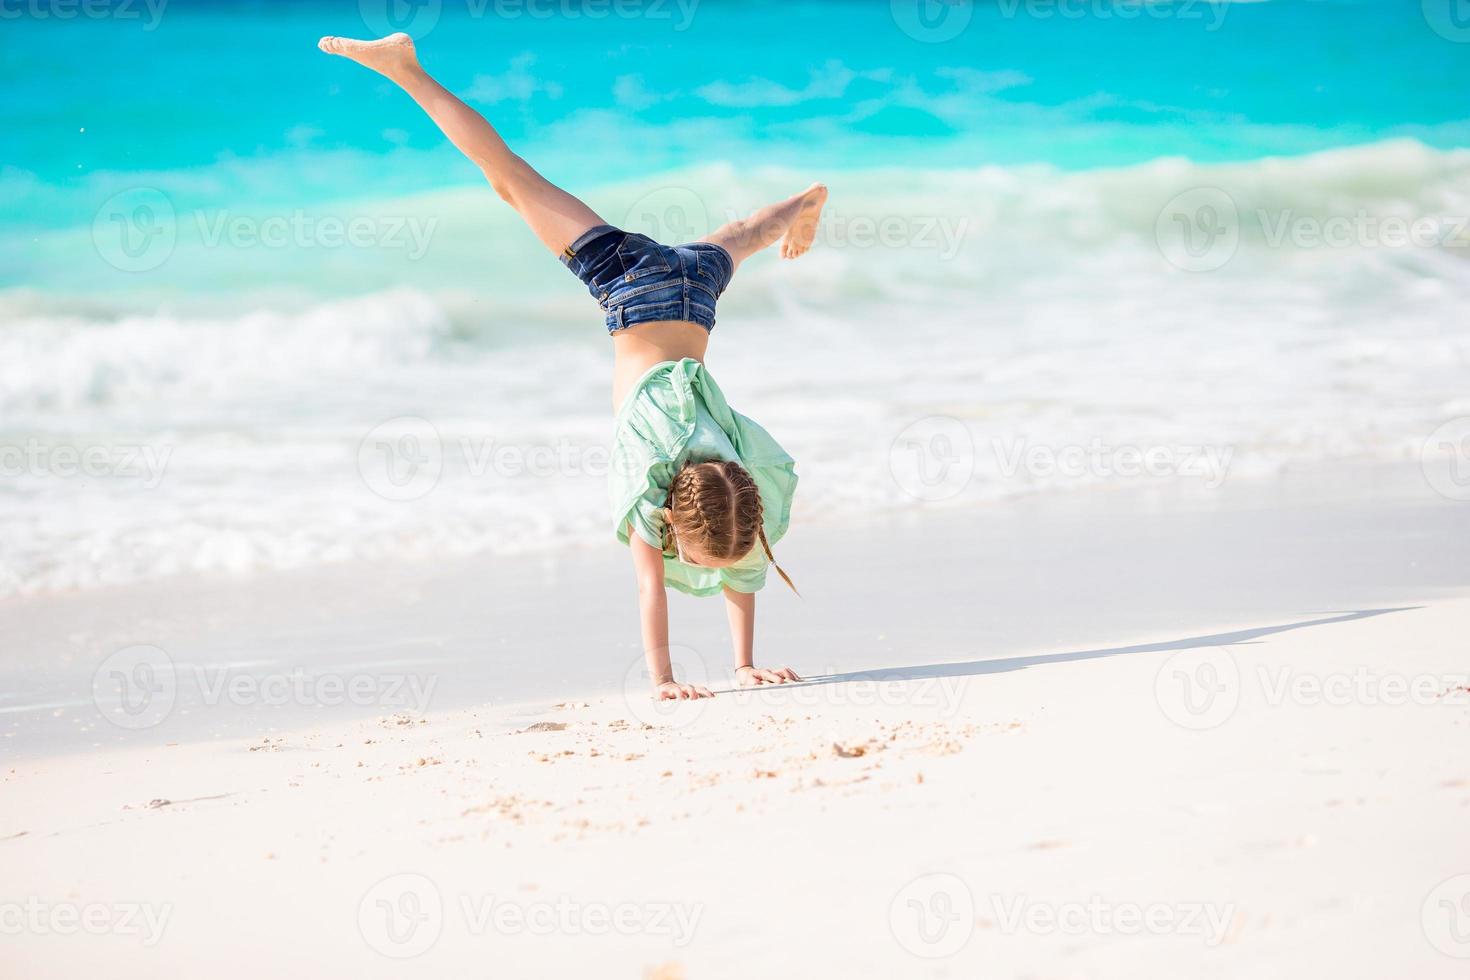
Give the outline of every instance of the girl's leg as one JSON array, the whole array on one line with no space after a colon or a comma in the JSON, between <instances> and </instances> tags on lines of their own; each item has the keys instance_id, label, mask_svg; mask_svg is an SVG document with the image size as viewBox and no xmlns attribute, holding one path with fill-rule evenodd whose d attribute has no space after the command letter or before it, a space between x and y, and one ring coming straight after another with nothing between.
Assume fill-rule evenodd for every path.
<instances>
[{"instance_id":1,"label":"girl's leg","mask_svg":"<svg viewBox=\"0 0 1470 980\"><path fill-rule=\"evenodd\" d=\"M782 238L781 258L794 259L806 253L812 245L828 193L824 184L816 183L805 191L786 200L760 209L748 217L724 225L704 240L724 247L730 253L737 266L746 258Z\"/></svg>"},{"instance_id":2,"label":"girl's leg","mask_svg":"<svg viewBox=\"0 0 1470 980\"><path fill-rule=\"evenodd\" d=\"M479 166L496 192L520 214L540 240L558 256L586 230L606 222L580 200L549 182L508 147L488 121L431 78L418 62L411 37L400 33L372 42L324 36L318 46L325 52L344 56L382 74L403 88L424 110L458 149Z\"/></svg>"}]
</instances>

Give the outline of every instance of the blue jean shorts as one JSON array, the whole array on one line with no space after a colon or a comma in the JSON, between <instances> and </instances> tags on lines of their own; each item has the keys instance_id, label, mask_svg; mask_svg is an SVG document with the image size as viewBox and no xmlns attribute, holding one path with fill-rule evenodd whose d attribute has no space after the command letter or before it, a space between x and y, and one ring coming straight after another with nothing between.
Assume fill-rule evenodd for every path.
<instances>
[{"instance_id":1,"label":"blue jean shorts","mask_svg":"<svg viewBox=\"0 0 1470 980\"><path fill-rule=\"evenodd\" d=\"M705 242L665 247L645 235L625 232L607 224L590 228L562 252L561 260L585 285L604 311L609 334L639 323L657 321L688 321L710 330L714 328L716 302L733 277L734 265L731 255L721 246Z\"/></svg>"}]
</instances>

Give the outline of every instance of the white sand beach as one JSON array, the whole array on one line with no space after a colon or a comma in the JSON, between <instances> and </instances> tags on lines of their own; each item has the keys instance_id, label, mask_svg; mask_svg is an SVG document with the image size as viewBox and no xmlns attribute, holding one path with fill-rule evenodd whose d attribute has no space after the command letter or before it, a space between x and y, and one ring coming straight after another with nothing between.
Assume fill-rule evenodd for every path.
<instances>
[{"instance_id":1,"label":"white sand beach","mask_svg":"<svg viewBox=\"0 0 1470 980\"><path fill-rule=\"evenodd\" d=\"M115 622L128 619L130 641L166 651L176 680L162 705L75 704L77 691L51 691L61 708L9 711L0 808L7 976L398 976L749 976L1120 977L1461 977L1469 954L1470 776L1461 749L1470 730L1470 611L1461 504L1403 487L1364 504L1309 482L1301 493L1279 482L1194 502L1126 494L1047 499L981 513L941 513L859 535L831 526L794 537L788 554L809 598L768 604L759 649L812 677L796 688L730 692L714 606L676 603L674 635L721 692L713 701L657 707L645 697L630 616L605 581L623 557L614 550L545 560L541 573L588 603L573 613L535 605L487 560L449 568L334 569L355 591L284 579L125 589L107 598L12 601L6 645L53 652L68 643L79 678L90 674ZM852 583L859 554L883 556L912 598L884 605ZM342 695L367 676L379 705ZM287 703L266 706L274 675Z\"/></svg>"},{"instance_id":2,"label":"white sand beach","mask_svg":"<svg viewBox=\"0 0 1470 980\"><path fill-rule=\"evenodd\" d=\"M0 2L4 41L0 240L0 980L487 980L1461 980L1470 975L1470 205L1470 2L735 3L337 0L292 3ZM674 679L714 689L699 702L653 702L643 647L664 679L658 545L667 585L756 588L762 552L780 565L753 602L666 592ZM801 682L739 691L754 618L754 667L794 669Z\"/></svg>"}]
</instances>

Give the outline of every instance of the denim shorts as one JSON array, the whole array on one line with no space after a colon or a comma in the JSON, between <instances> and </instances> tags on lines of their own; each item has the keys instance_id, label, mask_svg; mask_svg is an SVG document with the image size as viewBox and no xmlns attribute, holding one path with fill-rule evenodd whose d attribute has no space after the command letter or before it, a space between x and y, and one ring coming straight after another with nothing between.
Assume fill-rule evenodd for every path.
<instances>
[{"instance_id":1,"label":"denim shorts","mask_svg":"<svg viewBox=\"0 0 1470 980\"><path fill-rule=\"evenodd\" d=\"M645 235L625 232L607 224L591 228L563 251L561 260L587 287L606 314L606 326L610 333L647 321L688 321L710 330L714 328L716 302L730 282L734 271L733 259L723 247L706 242L664 247Z\"/></svg>"}]
</instances>

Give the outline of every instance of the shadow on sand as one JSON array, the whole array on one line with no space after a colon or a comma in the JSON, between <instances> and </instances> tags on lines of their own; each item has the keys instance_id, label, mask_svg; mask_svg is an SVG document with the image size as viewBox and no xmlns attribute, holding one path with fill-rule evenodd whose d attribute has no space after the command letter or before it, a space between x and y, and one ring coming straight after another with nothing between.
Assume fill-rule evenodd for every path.
<instances>
[{"instance_id":1,"label":"shadow on sand","mask_svg":"<svg viewBox=\"0 0 1470 980\"><path fill-rule=\"evenodd\" d=\"M1029 656L883 668L808 677L795 687L856 681L881 681L914 680L943 677L962 677L1011 671L1033 666L1096 659L1130 654L1175 651L1201 647L1229 646L1259 642L1261 638L1292 630L1352 621L1420 608L1415 606L1358 610L1290 623L1142 644Z\"/></svg>"}]
</instances>

